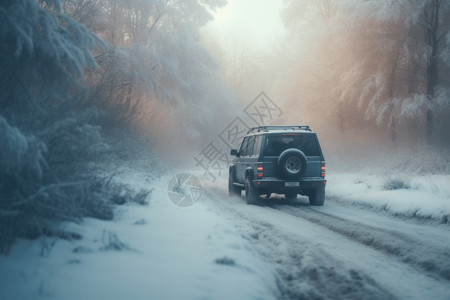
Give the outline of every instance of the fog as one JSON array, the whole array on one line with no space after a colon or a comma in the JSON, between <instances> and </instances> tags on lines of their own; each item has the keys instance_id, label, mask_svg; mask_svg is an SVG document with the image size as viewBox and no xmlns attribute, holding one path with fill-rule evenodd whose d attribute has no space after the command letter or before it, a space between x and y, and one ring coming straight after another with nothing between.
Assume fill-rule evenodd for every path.
<instances>
[{"instance_id":1,"label":"fog","mask_svg":"<svg viewBox=\"0 0 450 300\"><path fill-rule=\"evenodd\" d=\"M217 20L208 25L203 33L206 46L218 58L222 72L236 100L244 107L254 99L259 92L263 91L282 108L283 114L273 125L309 125L319 134L325 155L335 167L357 167L363 165L390 165L396 167L418 157L431 155L439 158L439 163L445 162L450 144L449 99L449 5L444 1L398 1L394 4L383 1L338 1L328 0L306 1L287 1L260 1L255 5L232 1L216 14ZM433 36L441 36L437 42L433 42ZM437 20L434 27L430 27L433 20ZM437 164L430 164L431 172Z\"/></svg>"},{"instance_id":2,"label":"fog","mask_svg":"<svg viewBox=\"0 0 450 300\"><path fill-rule=\"evenodd\" d=\"M210 143L217 140L223 153L229 152L229 147L220 141L220 134L238 117L249 126L264 125L247 119L246 108L263 92L282 110L280 116L262 123L278 125L309 125L320 137L326 156L336 162L357 156L363 161L376 156L387 160L386 152L401 156L403 152L429 148L441 156L450 145L449 94L450 54L449 3L439 0L364 1L348 0L280 1L272 0L258 1L216 0L205 3L197 1L146 1L66 0L51 5L42 0L38 6L53 13L58 11L82 29L73 30L71 47L56 39L39 39L39 35L23 36L22 32L31 32L27 24L18 23L25 31L7 31L18 39L7 50L17 56L28 52L32 60L42 62L38 69L28 71L26 63L5 65L4 70L19 70L33 78L6 78L4 82L19 91L22 81L29 80L32 90L42 94L48 108L59 94L68 95L76 113L87 111L106 137L121 140L125 137L134 137L146 143L156 155L176 164L189 161ZM55 70L67 72L66 91L54 81L43 83L39 75L53 72L47 67L52 57L56 57ZM32 52L40 44L49 57L41 60L38 52ZM11 125L21 127L16 118L10 118ZM43 24L53 30L55 25Z\"/></svg>"}]
</instances>

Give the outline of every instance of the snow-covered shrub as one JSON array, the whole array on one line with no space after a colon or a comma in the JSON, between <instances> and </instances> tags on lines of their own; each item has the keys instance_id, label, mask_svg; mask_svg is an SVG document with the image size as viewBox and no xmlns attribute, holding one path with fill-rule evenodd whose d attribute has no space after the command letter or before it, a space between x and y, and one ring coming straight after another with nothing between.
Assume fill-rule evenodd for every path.
<instances>
[{"instance_id":1,"label":"snow-covered shrub","mask_svg":"<svg viewBox=\"0 0 450 300\"><path fill-rule=\"evenodd\" d=\"M153 189L149 190L141 190L132 197L130 201L141 205L147 205L148 203L148 199L153 190Z\"/></svg>"},{"instance_id":2,"label":"snow-covered shrub","mask_svg":"<svg viewBox=\"0 0 450 300\"><path fill-rule=\"evenodd\" d=\"M40 178L42 177L43 169L46 165L44 156L47 151L45 144L37 140L33 135L27 136L22 133L18 128L12 127L4 117L0 114L0 135L2 138L2 146L0 154L0 168L3 174L2 179L4 180L8 177L18 181L20 176L26 174Z\"/></svg>"},{"instance_id":3,"label":"snow-covered shrub","mask_svg":"<svg viewBox=\"0 0 450 300\"><path fill-rule=\"evenodd\" d=\"M133 249L120 240L116 234L112 232L104 230L103 232L102 239L103 246L99 249L102 251L118 251L131 250Z\"/></svg>"},{"instance_id":4,"label":"snow-covered shrub","mask_svg":"<svg viewBox=\"0 0 450 300\"><path fill-rule=\"evenodd\" d=\"M145 190L143 189L136 192L130 186L114 181L114 175L106 176L103 177L91 175L89 179L90 184L88 190L90 198L85 198L85 202L83 206L85 209L85 215L96 218L107 220L112 219L112 204L121 205L128 203L136 203L147 206L152 190ZM96 201L92 201L92 198L96 198Z\"/></svg>"},{"instance_id":5,"label":"snow-covered shrub","mask_svg":"<svg viewBox=\"0 0 450 300\"><path fill-rule=\"evenodd\" d=\"M409 184L405 179L399 178L389 178L384 182L383 187L384 190L392 190L405 189L409 189L411 188Z\"/></svg>"},{"instance_id":6,"label":"snow-covered shrub","mask_svg":"<svg viewBox=\"0 0 450 300\"><path fill-rule=\"evenodd\" d=\"M216 264L223 265L233 266L237 264L236 263L234 259L226 257L221 257L223 258L217 258L215 261Z\"/></svg>"}]
</instances>

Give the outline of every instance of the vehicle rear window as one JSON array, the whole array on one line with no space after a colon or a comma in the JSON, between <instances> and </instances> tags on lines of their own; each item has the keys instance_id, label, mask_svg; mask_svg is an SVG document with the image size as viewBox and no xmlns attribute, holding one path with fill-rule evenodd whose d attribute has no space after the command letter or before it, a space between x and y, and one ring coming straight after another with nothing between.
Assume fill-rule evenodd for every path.
<instances>
[{"instance_id":1,"label":"vehicle rear window","mask_svg":"<svg viewBox=\"0 0 450 300\"><path fill-rule=\"evenodd\" d=\"M291 148L295 148L300 150L307 156L320 156L320 150L315 134L300 134L298 135L280 135L266 136L264 143L264 156L277 156L281 154L284 150Z\"/></svg>"}]
</instances>

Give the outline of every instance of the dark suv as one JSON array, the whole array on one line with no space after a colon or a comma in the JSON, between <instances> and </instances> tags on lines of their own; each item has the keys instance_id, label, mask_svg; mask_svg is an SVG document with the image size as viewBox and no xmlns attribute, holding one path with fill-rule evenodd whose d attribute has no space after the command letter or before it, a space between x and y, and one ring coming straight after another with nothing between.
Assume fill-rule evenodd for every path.
<instances>
[{"instance_id":1,"label":"dark suv","mask_svg":"<svg viewBox=\"0 0 450 300\"><path fill-rule=\"evenodd\" d=\"M241 195L241 190L245 190L246 203L252 204L258 201L260 195L266 194L269 198L271 193L285 194L286 199L296 199L297 194L308 196L310 204L320 206L324 205L326 184L325 175L325 161L316 133L312 132L309 126L262 126L249 129L243 140L239 152L235 149L231 150L231 155L236 156L229 169L229 182L228 187L230 195Z\"/></svg>"}]
</instances>

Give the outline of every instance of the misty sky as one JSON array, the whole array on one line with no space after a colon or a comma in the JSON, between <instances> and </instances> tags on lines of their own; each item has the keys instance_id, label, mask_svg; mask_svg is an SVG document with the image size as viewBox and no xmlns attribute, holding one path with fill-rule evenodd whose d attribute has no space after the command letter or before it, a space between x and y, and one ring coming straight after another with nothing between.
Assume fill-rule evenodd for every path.
<instances>
[{"instance_id":1,"label":"misty sky","mask_svg":"<svg viewBox=\"0 0 450 300\"><path fill-rule=\"evenodd\" d=\"M208 25L208 29L212 31L225 49L236 44L245 43L252 48L256 48L263 49L271 45L284 34L284 29L280 16L281 10L283 6L283 2L279 0L244 0L229 0L227 5L215 14L215 21Z\"/></svg>"}]
</instances>

